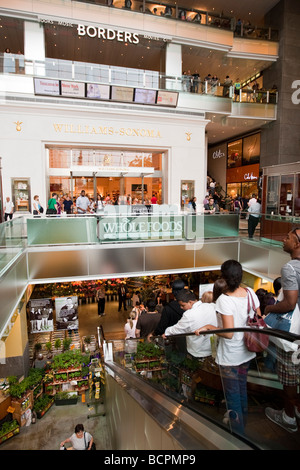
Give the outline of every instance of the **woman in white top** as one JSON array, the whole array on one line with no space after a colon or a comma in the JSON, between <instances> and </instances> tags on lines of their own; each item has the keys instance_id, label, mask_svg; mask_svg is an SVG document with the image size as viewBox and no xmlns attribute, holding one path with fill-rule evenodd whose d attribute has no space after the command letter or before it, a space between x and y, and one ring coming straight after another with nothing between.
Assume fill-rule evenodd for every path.
<instances>
[{"instance_id":1,"label":"woman in white top","mask_svg":"<svg viewBox=\"0 0 300 470\"><path fill-rule=\"evenodd\" d=\"M247 394L247 375L250 362L257 354L249 352L244 343L244 332L229 332L217 333L219 337L216 360L219 365L220 369L228 412L227 415L234 431L239 433L243 433L246 422L248 409ZM221 325L217 328L212 325L207 325L194 333L199 334L200 331L208 330L227 329L246 327L248 312L247 290L240 286L242 279L243 272L240 263L234 260L228 260L222 264L221 269L222 277L226 281L227 287L226 294L220 295L216 302L216 311ZM258 298L252 289L248 288L254 300L255 306L259 315L260 313Z\"/></svg>"},{"instance_id":2,"label":"woman in white top","mask_svg":"<svg viewBox=\"0 0 300 470\"><path fill-rule=\"evenodd\" d=\"M75 430L71 437L68 438L61 442L60 447L64 447L67 442L72 444L72 447L68 447L67 451L68 450L91 450L93 442L93 438L91 434L87 432L84 431L84 427L82 424L78 424L75 426Z\"/></svg>"},{"instance_id":3,"label":"woman in white top","mask_svg":"<svg viewBox=\"0 0 300 470\"><path fill-rule=\"evenodd\" d=\"M136 315L135 311L131 311L128 318L124 328L125 332L125 339L136 338L136 324L137 322Z\"/></svg>"}]
</instances>

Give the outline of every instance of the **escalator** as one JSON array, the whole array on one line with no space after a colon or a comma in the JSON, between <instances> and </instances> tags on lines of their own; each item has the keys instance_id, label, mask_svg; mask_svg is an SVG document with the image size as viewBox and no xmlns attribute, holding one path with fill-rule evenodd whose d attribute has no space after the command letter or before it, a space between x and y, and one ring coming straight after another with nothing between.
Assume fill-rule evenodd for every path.
<instances>
[{"instance_id":1,"label":"escalator","mask_svg":"<svg viewBox=\"0 0 300 470\"><path fill-rule=\"evenodd\" d=\"M247 379L248 421L243 432L236 431L232 423L230 411L227 407L220 370L213 356L201 362L187 354L183 355L176 350L176 337L172 337L168 342L159 337L153 339L152 343L147 343L140 340L122 340L106 341L102 329L99 333L99 344L102 348L106 374L106 403L107 417L113 441L113 448L121 450L131 449L140 450L177 450L182 451L205 450L274 450L298 450L300 446L300 432L290 433L269 420L265 414L265 408L283 409L283 388L278 379L276 368L279 357L276 346L285 347L293 352L293 359L298 365L298 344L300 337L292 334L276 330L268 331L270 341L267 349L259 354L251 361ZM213 353L216 337L211 331L202 333L210 335ZM234 331L246 331L241 328Z\"/></svg>"}]
</instances>

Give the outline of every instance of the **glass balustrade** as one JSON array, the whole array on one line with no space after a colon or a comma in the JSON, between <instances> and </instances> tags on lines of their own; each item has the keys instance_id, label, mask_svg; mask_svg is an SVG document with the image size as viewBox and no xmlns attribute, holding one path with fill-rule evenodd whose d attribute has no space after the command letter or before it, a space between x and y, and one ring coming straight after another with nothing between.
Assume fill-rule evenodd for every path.
<instances>
[{"instance_id":1,"label":"glass balustrade","mask_svg":"<svg viewBox=\"0 0 300 470\"><path fill-rule=\"evenodd\" d=\"M255 353L249 364L246 386L240 391L234 371L227 376L225 370L218 365L219 337L210 331L202 332L197 338L194 333L170 336L165 339L161 336L153 337L149 341L138 339L131 339L103 342L105 361L113 360L136 376L150 384L157 390L161 391L179 404L187 407L221 428L245 440L255 449L282 450L298 450L300 445L300 432L290 432L276 424L267 417L268 409L282 410L284 405L284 394L280 371L287 355L296 373L299 373L299 357L298 346L300 337L267 327L264 336L269 339L268 347L262 352ZM200 344L205 339L211 347L211 355L203 358L195 358L188 351L190 338ZM247 328L231 329L222 332L233 331L235 335L243 335ZM239 413L239 404L240 400L244 407L243 420Z\"/></svg>"},{"instance_id":2,"label":"glass balustrade","mask_svg":"<svg viewBox=\"0 0 300 470\"><path fill-rule=\"evenodd\" d=\"M30 76L107 85L120 85L130 87L145 89L159 89L171 91L190 93L201 95L230 99L240 103L273 104L277 104L278 100L278 92L274 90L268 90L262 89L255 91L251 88L247 87L241 89L239 95L234 95L234 88L223 83L218 79L217 81L196 79L192 76L184 75L180 77L166 75L154 71L111 66L100 64L95 64L57 59L47 58L43 61L38 61L27 59L23 56L18 54L10 54L2 53L0 56L0 70L5 74L24 74Z\"/></svg>"},{"instance_id":3,"label":"glass balustrade","mask_svg":"<svg viewBox=\"0 0 300 470\"><path fill-rule=\"evenodd\" d=\"M3 270L7 268L7 266L11 264L22 251L27 244L27 228L25 219L22 217L16 217L9 221L0 224L0 277Z\"/></svg>"},{"instance_id":4,"label":"glass balustrade","mask_svg":"<svg viewBox=\"0 0 300 470\"><path fill-rule=\"evenodd\" d=\"M232 213L222 212L215 214L191 213L178 210L177 206L161 205L147 205L137 204L115 206L109 205L103 210L97 213L82 216L76 214L68 215L64 214L60 215L35 217L31 216L16 217L11 221L0 224L0 245L4 260L25 246L44 245L79 244L92 244L149 241L188 241L210 239L218 239L234 237L248 238L248 226L247 213L243 216ZM296 217L266 214L260 214L259 223L252 241L267 244L280 246L286 234L296 226L300 226L300 217Z\"/></svg>"}]
</instances>

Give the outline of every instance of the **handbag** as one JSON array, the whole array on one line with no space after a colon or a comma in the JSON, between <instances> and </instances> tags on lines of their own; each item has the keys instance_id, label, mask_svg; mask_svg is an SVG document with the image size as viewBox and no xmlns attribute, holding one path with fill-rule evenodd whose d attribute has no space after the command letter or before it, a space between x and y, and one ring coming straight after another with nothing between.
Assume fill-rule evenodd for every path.
<instances>
[{"instance_id":1,"label":"handbag","mask_svg":"<svg viewBox=\"0 0 300 470\"><path fill-rule=\"evenodd\" d=\"M269 337L267 334L256 332L250 331L248 332L244 332L244 341L246 346L249 351L254 352L261 352L268 348L269 342ZM256 329L258 330L268 328L263 318L258 316L256 306L255 308L254 300L252 296L250 291L247 289L248 309L248 316L246 324L250 329ZM251 297L251 303L249 302Z\"/></svg>"},{"instance_id":2,"label":"handbag","mask_svg":"<svg viewBox=\"0 0 300 470\"><path fill-rule=\"evenodd\" d=\"M86 434L84 431L85 450L88 450L89 446L89 441L87 445L86 442ZM96 450L96 447L94 442L93 442L90 450Z\"/></svg>"}]
</instances>

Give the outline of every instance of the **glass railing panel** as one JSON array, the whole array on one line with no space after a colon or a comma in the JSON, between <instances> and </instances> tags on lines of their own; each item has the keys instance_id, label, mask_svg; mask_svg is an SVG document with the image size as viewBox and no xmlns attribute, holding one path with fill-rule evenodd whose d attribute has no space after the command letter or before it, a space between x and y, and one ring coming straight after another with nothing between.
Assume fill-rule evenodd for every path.
<instances>
[{"instance_id":1,"label":"glass railing panel","mask_svg":"<svg viewBox=\"0 0 300 470\"><path fill-rule=\"evenodd\" d=\"M73 244L97 243L97 218L88 216L80 217L67 217L47 216L49 217L33 218L27 218L27 226L28 246L39 245L50 245Z\"/></svg>"},{"instance_id":2,"label":"glass railing panel","mask_svg":"<svg viewBox=\"0 0 300 470\"><path fill-rule=\"evenodd\" d=\"M27 241L26 225L25 221L23 217L15 217L11 220L0 224L0 276L23 250L26 245Z\"/></svg>"},{"instance_id":3,"label":"glass railing panel","mask_svg":"<svg viewBox=\"0 0 300 470\"><path fill-rule=\"evenodd\" d=\"M176 335L168 338L154 337L151 342L141 339L128 339L109 342L113 354L105 357L113 360L169 396L225 430L247 441L255 448L265 449L298 450L300 446L300 433L288 431L276 424L267 417L268 409L282 410L284 401L283 381L280 369L288 357L295 371L299 369L298 350L300 336L269 329L270 333L265 335L269 340L269 344L265 351L254 353L254 358L239 370L238 379L244 376L245 380L243 389L239 387L239 381L236 376L237 368L233 366L225 369L218 365L217 353L220 346L218 336L210 332L203 332L201 337L197 337L199 341L208 336L211 347L211 355L197 359L188 352L188 338L195 337L193 333L189 335ZM243 422L239 415L241 402L244 407ZM246 329L233 330L236 334L243 335Z\"/></svg>"},{"instance_id":4,"label":"glass railing panel","mask_svg":"<svg viewBox=\"0 0 300 470\"><path fill-rule=\"evenodd\" d=\"M172 76L160 74L154 71L102 65L103 64L96 64L47 58L43 61L24 60L24 56L10 57L5 58L5 54L0 54L0 71L4 70L4 73L26 73L26 75L40 76L65 80L71 80L94 83L118 85L139 88L147 88L173 90L212 96L217 97L230 98L234 97L233 87L224 86L224 84L218 80L215 84L208 80L196 80L191 76ZM243 89L235 101L244 102L266 104L266 103L277 104L278 100L278 93L271 90L262 90L256 91ZM25 62L25 68L19 64ZM8 64L4 67L4 62Z\"/></svg>"},{"instance_id":5,"label":"glass railing panel","mask_svg":"<svg viewBox=\"0 0 300 470\"><path fill-rule=\"evenodd\" d=\"M272 214L260 214L260 239L265 242L276 245L281 246L283 240L289 232L296 226L300 226L300 217L292 216L284 216Z\"/></svg>"}]
</instances>

